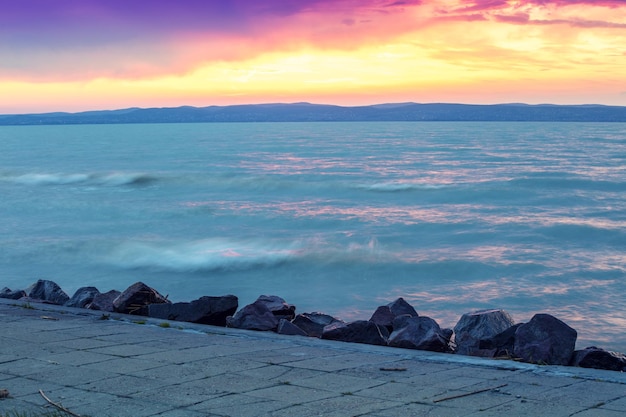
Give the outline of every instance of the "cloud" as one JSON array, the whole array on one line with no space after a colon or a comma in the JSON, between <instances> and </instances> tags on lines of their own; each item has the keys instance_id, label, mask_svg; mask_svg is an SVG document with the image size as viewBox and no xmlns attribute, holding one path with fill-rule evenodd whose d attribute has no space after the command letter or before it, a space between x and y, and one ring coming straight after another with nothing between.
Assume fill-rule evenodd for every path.
<instances>
[{"instance_id":1,"label":"cloud","mask_svg":"<svg viewBox=\"0 0 626 417\"><path fill-rule=\"evenodd\" d=\"M468 21L477 19L478 14L485 20L493 20L497 22L519 25L568 25L575 28L596 28L619 29L626 28L626 0L604 0L600 1L586 0L523 0L519 1L503 0L463 0L455 7L442 11L446 15L454 15L458 21L464 20ZM620 9L623 13L606 12L606 9ZM590 16L604 16L606 20L589 18ZM590 13L595 10L604 10L598 14L594 15Z\"/></svg>"},{"instance_id":2,"label":"cloud","mask_svg":"<svg viewBox=\"0 0 626 417\"><path fill-rule=\"evenodd\" d=\"M0 15L0 76L31 80L39 80L51 78L140 77L189 72L203 63L251 58L264 53L295 50L305 47L342 49L351 50L365 44L380 42L412 29L415 21L406 9L420 5L421 1L355 0L231 0L227 1L187 0L182 4L166 0L154 0L148 3L122 0L21 0L9 3Z\"/></svg>"},{"instance_id":3,"label":"cloud","mask_svg":"<svg viewBox=\"0 0 626 417\"><path fill-rule=\"evenodd\" d=\"M426 2L418 0L188 0L179 3L168 0L153 0L149 2L118 0L22 0L5 2L0 17L0 78L33 81L60 80L86 80L98 78L140 78L189 73L207 63L246 60L264 54L313 50L331 50L349 53L360 48L377 46L406 37L417 39L426 32L429 42L438 43L439 38L451 39L445 33L457 23L488 22L501 25L567 26L580 29L622 29L626 27L626 0L437 0ZM442 26L438 35L428 31L434 26ZM591 8L601 10L594 14L587 13Z\"/></svg>"}]
</instances>

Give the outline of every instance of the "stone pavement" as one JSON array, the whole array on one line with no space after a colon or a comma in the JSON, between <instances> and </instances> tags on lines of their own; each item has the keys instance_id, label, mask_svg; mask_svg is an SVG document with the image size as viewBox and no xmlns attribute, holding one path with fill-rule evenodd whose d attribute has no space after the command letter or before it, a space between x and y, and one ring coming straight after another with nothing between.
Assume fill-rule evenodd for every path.
<instances>
[{"instance_id":1,"label":"stone pavement","mask_svg":"<svg viewBox=\"0 0 626 417\"><path fill-rule=\"evenodd\" d=\"M409 416L536 416L616 417L626 415L626 377L623 373L554 366L538 366L510 361L499 361L420 351L346 343L157 320L145 320L141 317L112 314L107 319L99 312L38 304L24 304L20 301L0 300L0 389L8 390L10 398L0 399L0 415L10 412L38 412L55 409L40 395L39 389L52 401L81 416L139 417L144 416L190 417L201 416L367 416L376 417Z\"/></svg>"}]
</instances>

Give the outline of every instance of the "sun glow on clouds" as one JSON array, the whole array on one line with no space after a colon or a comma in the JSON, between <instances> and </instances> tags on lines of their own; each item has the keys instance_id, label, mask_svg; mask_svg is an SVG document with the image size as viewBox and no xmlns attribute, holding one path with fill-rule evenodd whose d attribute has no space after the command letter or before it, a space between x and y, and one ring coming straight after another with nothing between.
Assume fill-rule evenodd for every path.
<instances>
[{"instance_id":1,"label":"sun glow on clouds","mask_svg":"<svg viewBox=\"0 0 626 417\"><path fill-rule=\"evenodd\" d=\"M149 13L137 6L125 6L119 1L84 0L80 3L65 0L40 28L27 25L38 16L25 17L29 0L22 7L14 5L0 19L0 113L12 112L158 106L228 104L279 101L311 101L353 105L389 101L447 101L485 103L522 101L529 102L626 104L624 93L626 60L626 1L554 1L544 0L508 1L451 0L394 2L382 1L323 0L297 1L224 2L190 1L186 10L160 0Z\"/></svg>"}]
</instances>

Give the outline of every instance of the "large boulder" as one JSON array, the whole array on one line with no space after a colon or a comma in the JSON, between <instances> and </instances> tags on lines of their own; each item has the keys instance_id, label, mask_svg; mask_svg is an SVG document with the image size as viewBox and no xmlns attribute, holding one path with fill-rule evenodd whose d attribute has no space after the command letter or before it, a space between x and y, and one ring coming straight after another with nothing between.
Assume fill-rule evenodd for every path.
<instances>
[{"instance_id":1,"label":"large boulder","mask_svg":"<svg viewBox=\"0 0 626 417\"><path fill-rule=\"evenodd\" d=\"M63 291L59 285L52 281L48 280L38 280L38 281L25 290L29 298L33 300L39 300L53 304L62 305L68 301L70 297Z\"/></svg>"},{"instance_id":2,"label":"large boulder","mask_svg":"<svg viewBox=\"0 0 626 417\"><path fill-rule=\"evenodd\" d=\"M285 319L280 319L277 329L277 334L288 335L308 336L306 332L291 322Z\"/></svg>"},{"instance_id":3,"label":"large boulder","mask_svg":"<svg viewBox=\"0 0 626 417\"><path fill-rule=\"evenodd\" d=\"M260 302L266 305L271 312L279 319L294 320L296 307L287 303L283 298L277 296L269 295L261 295L256 301Z\"/></svg>"},{"instance_id":4,"label":"large boulder","mask_svg":"<svg viewBox=\"0 0 626 417\"><path fill-rule=\"evenodd\" d=\"M115 312L127 314L144 315L146 314L145 306L152 304L171 303L167 299L154 289L141 282L136 282L124 291L113 301L113 305Z\"/></svg>"},{"instance_id":5,"label":"large boulder","mask_svg":"<svg viewBox=\"0 0 626 417\"><path fill-rule=\"evenodd\" d=\"M456 345L456 352L463 355L484 356L494 356L492 350L486 350L480 349L480 341L491 338L514 325L513 320L509 314L502 310L483 310L474 312L463 314L454 328L455 341Z\"/></svg>"},{"instance_id":6,"label":"large boulder","mask_svg":"<svg viewBox=\"0 0 626 417\"><path fill-rule=\"evenodd\" d=\"M527 362L554 365L568 365L573 354L578 332L560 320L548 314L536 314L529 322L519 326L515 334L514 353L515 356Z\"/></svg>"},{"instance_id":7,"label":"large boulder","mask_svg":"<svg viewBox=\"0 0 626 417\"><path fill-rule=\"evenodd\" d=\"M360 320L351 323L335 322L324 327L322 335L322 339L337 340L337 341L387 346L387 341L389 333L386 327L374 323L370 321Z\"/></svg>"},{"instance_id":8,"label":"large boulder","mask_svg":"<svg viewBox=\"0 0 626 417\"><path fill-rule=\"evenodd\" d=\"M26 292L23 290L15 290L13 291L6 287L5 287L0 290L0 298L2 298L16 300L27 296Z\"/></svg>"},{"instance_id":9,"label":"large boulder","mask_svg":"<svg viewBox=\"0 0 626 417\"><path fill-rule=\"evenodd\" d=\"M228 327L251 330L270 331L276 330L279 322L279 320L269 309L264 302L255 301L254 303L247 305L235 313L234 316L226 318L226 326Z\"/></svg>"},{"instance_id":10,"label":"large boulder","mask_svg":"<svg viewBox=\"0 0 626 417\"><path fill-rule=\"evenodd\" d=\"M115 312L113 302L120 296L121 292L116 290L111 290L105 293L100 293L94 296L93 300L84 307L88 309L109 312Z\"/></svg>"},{"instance_id":11,"label":"large boulder","mask_svg":"<svg viewBox=\"0 0 626 417\"><path fill-rule=\"evenodd\" d=\"M607 351L603 349L591 346L583 350L575 351L570 364L573 366L577 366L587 368L591 368L618 371L622 372L626 371L626 355L617 352Z\"/></svg>"},{"instance_id":12,"label":"large boulder","mask_svg":"<svg viewBox=\"0 0 626 417\"><path fill-rule=\"evenodd\" d=\"M389 337L388 346L396 347L441 352L449 352L449 340L448 340L438 324L431 318L424 316L415 317L409 316L401 316L395 319L393 325L394 330Z\"/></svg>"},{"instance_id":13,"label":"large boulder","mask_svg":"<svg viewBox=\"0 0 626 417\"><path fill-rule=\"evenodd\" d=\"M414 317L418 317L418 314L412 306L401 297L384 306L379 306L368 321L370 321L378 325L385 326L389 331L393 331L393 322L398 316L406 315Z\"/></svg>"},{"instance_id":14,"label":"large boulder","mask_svg":"<svg viewBox=\"0 0 626 417\"><path fill-rule=\"evenodd\" d=\"M512 326L500 333L490 338L481 340L479 342L479 351L488 352L490 357L499 357L512 358L514 354L515 335L518 327L525 323L519 323Z\"/></svg>"},{"instance_id":15,"label":"large boulder","mask_svg":"<svg viewBox=\"0 0 626 417\"><path fill-rule=\"evenodd\" d=\"M323 313L314 312L312 313L303 313L296 316L292 322L294 324L304 331L308 336L321 338L325 327L333 323L342 321Z\"/></svg>"},{"instance_id":16,"label":"large boulder","mask_svg":"<svg viewBox=\"0 0 626 417\"><path fill-rule=\"evenodd\" d=\"M84 308L93 301L94 297L100 293L98 289L94 287L80 287L74 294L65 304L66 306L71 307Z\"/></svg>"},{"instance_id":17,"label":"large boulder","mask_svg":"<svg viewBox=\"0 0 626 417\"><path fill-rule=\"evenodd\" d=\"M189 302L151 304L146 307L148 316L155 318L204 324L224 327L226 324L226 317L231 316L235 313L238 307L238 298L232 294L219 297L203 296L196 300Z\"/></svg>"}]
</instances>

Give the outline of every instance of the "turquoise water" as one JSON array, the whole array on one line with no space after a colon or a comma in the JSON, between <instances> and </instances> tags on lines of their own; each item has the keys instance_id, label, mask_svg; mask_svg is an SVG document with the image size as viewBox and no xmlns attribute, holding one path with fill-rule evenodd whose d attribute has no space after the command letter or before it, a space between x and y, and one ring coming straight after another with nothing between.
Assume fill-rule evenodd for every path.
<instances>
[{"instance_id":1,"label":"turquoise water","mask_svg":"<svg viewBox=\"0 0 626 417\"><path fill-rule=\"evenodd\" d=\"M101 291L122 290L140 279L176 301L188 301L203 295L236 294L243 306L262 294L277 294L296 306L298 312L322 311L349 320L369 317L376 307L401 296L413 304L420 314L431 316L444 326L453 326L463 313L482 308L504 308L518 321L526 321L536 312L552 313L578 330L581 347L593 344L626 352L626 309L623 296L626 277L626 124L527 123L378 123L175 124L0 127L0 285L19 290L40 278L55 280L71 295L79 286L96 285Z\"/></svg>"}]
</instances>

